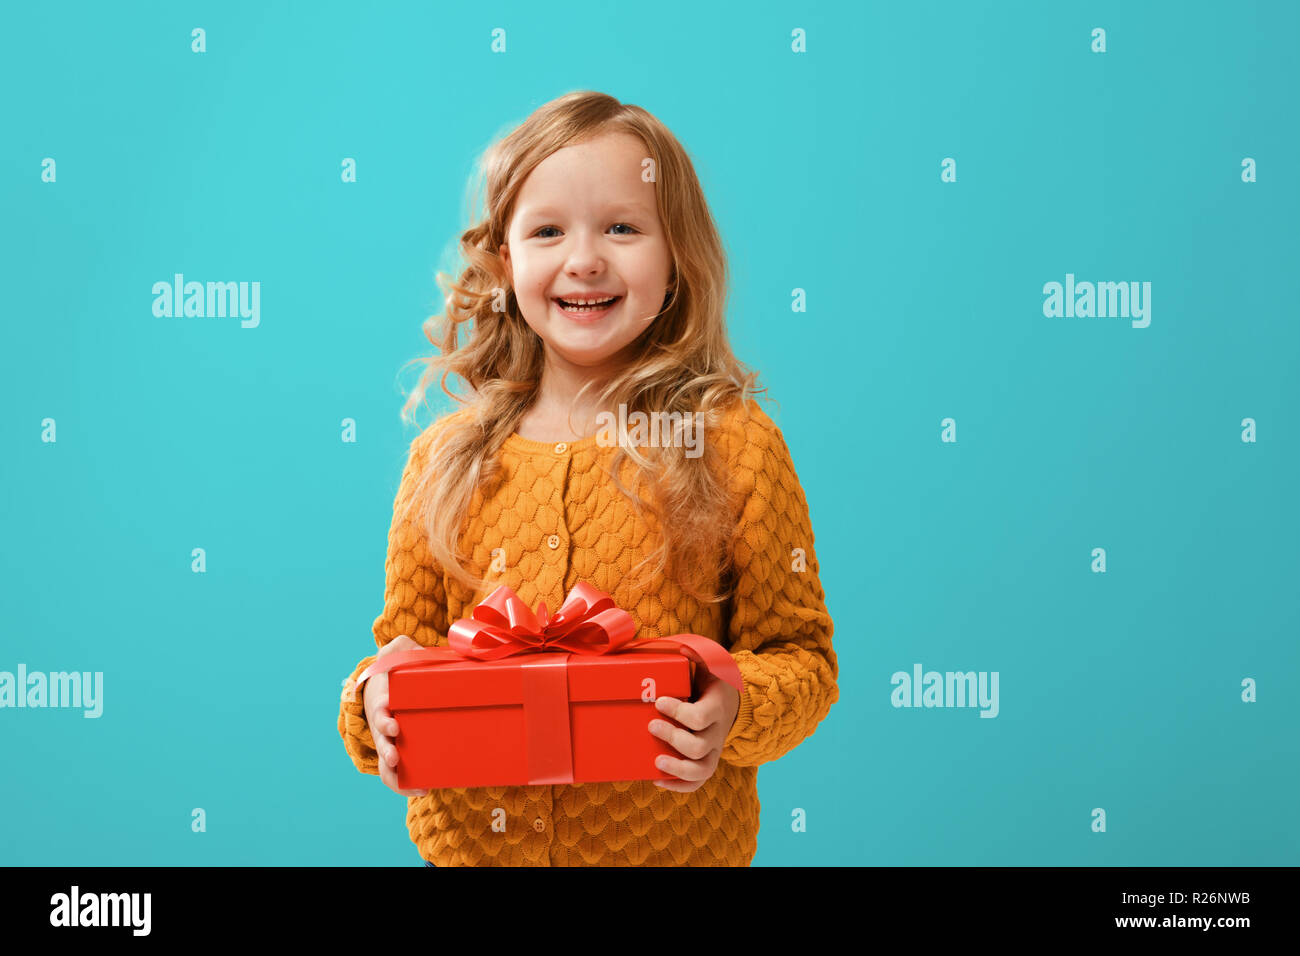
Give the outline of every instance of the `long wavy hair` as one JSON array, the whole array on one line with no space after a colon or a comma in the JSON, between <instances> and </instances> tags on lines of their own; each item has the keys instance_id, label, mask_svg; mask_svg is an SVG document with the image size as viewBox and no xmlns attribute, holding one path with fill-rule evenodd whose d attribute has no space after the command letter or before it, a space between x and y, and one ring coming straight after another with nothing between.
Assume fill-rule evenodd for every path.
<instances>
[{"instance_id":1,"label":"long wavy hair","mask_svg":"<svg viewBox=\"0 0 1300 956\"><path fill-rule=\"evenodd\" d=\"M708 439L734 404L767 389L756 386L758 376L735 359L726 332L727 264L721 240L689 156L674 135L647 110L599 92L576 91L550 101L486 150L476 170L482 181L482 206L459 241L465 267L456 281L439 271L438 284L446 289L445 312L424 322L425 335L441 354L422 359L426 370L401 411L405 422L439 373L441 389L461 406L451 427L441 428L409 504L427 532L430 555L462 583L475 590L490 583L462 564L458 541L476 489L488 488L499 474L498 451L539 395L545 356L544 343L522 317L499 250L504 243L517 196L532 169L557 150L613 131L637 135L654 164L656 204L672 261L670 286L662 311L632 345L632 360L605 382L586 382L577 398L595 391L597 408L662 413L699 414L704 429L703 454L690 459L681 440L663 443L650 458L619 435L610 476L619 492L628 497L659 543L633 570L655 563L651 575L666 574L696 599L713 604L729 596L718 572L731 559L732 506L715 442ZM468 382L469 396L459 396L446 387L450 374ZM627 461L633 462L631 483L622 479ZM462 344L461 326L471 327Z\"/></svg>"}]
</instances>

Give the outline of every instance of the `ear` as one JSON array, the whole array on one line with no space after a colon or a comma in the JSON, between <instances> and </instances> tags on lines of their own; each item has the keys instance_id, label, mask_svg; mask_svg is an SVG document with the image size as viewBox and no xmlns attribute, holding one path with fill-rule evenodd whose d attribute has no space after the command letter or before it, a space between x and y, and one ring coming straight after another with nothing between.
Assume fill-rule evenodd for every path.
<instances>
[{"instance_id":1,"label":"ear","mask_svg":"<svg viewBox=\"0 0 1300 956\"><path fill-rule=\"evenodd\" d=\"M498 255L503 261L507 277L511 285L514 286L512 266L510 259L508 244L504 244L500 247Z\"/></svg>"}]
</instances>

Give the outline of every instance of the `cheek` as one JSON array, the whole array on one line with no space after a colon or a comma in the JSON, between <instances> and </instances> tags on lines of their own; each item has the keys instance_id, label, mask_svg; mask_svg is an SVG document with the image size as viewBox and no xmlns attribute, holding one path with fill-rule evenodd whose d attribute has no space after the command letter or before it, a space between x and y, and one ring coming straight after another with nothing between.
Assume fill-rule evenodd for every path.
<instances>
[{"instance_id":1,"label":"cheek","mask_svg":"<svg viewBox=\"0 0 1300 956\"><path fill-rule=\"evenodd\" d=\"M671 264L664 251L649 256L632 266L629 274L637 284L637 288L647 300L653 300L656 306L663 296L663 291L668 286L671 273Z\"/></svg>"},{"instance_id":2,"label":"cheek","mask_svg":"<svg viewBox=\"0 0 1300 956\"><path fill-rule=\"evenodd\" d=\"M539 296L543 294L543 288L535 278L518 269L515 274L515 290L517 298L522 302L535 303Z\"/></svg>"},{"instance_id":3,"label":"cheek","mask_svg":"<svg viewBox=\"0 0 1300 956\"><path fill-rule=\"evenodd\" d=\"M527 295L536 299L544 299L546 295L547 279L544 272L534 267L521 275L521 287Z\"/></svg>"}]
</instances>

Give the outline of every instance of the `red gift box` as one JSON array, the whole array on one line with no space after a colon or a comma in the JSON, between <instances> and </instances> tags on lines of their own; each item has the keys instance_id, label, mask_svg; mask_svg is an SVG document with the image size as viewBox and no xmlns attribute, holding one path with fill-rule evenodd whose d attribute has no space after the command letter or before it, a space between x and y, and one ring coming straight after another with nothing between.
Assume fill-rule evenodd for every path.
<instances>
[{"instance_id":1,"label":"red gift box","mask_svg":"<svg viewBox=\"0 0 1300 956\"><path fill-rule=\"evenodd\" d=\"M399 725L397 779L399 789L451 788L678 779L654 766L658 755L682 757L671 745L649 732L648 724L655 719L682 726L659 712L653 701L660 695L689 700L696 662L743 693L743 685L733 657L716 642L692 633L631 642L636 623L605 594L581 581L552 618L541 603L534 615L508 586L500 587L448 631L448 647L395 652L380 658L358 677L356 694L367 677L389 671L389 709Z\"/></svg>"},{"instance_id":2,"label":"red gift box","mask_svg":"<svg viewBox=\"0 0 1300 956\"><path fill-rule=\"evenodd\" d=\"M674 654L636 652L627 654L567 659L555 653L517 656L502 661L399 668L389 674L389 708L399 725L397 778L400 789L493 786L671 778L654 765L659 754L681 757L668 743L650 733L647 726L655 717L677 724L658 712L649 693L689 700L691 689L687 658Z\"/></svg>"}]
</instances>

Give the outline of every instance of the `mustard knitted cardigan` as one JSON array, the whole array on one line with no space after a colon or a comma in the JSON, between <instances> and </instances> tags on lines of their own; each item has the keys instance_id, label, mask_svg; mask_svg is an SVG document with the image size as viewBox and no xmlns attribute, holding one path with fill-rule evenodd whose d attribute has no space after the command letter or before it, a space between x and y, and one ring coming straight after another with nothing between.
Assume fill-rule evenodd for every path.
<instances>
[{"instance_id":1,"label":"mustard knitted cardigan","mask_svg":"<svg viewBox=\"0 0 1300 956\"><path fill-rule=\"evenodd\" d=\"M401 517L440 428L469 421L463 408L437 421L412 441L397 496L388 542L384 609L372 626L377 648L404 633L423 646L446 646L448 625L469 613L497 584L508 584L531 609L541 600L554 612L574 585L583 579L612 597L637 620L636 640L692 632L721 642L734 655L746 689L713 776L691 794L665 790L648 781L431 790L426 796L408 798L406 823L421 856L439 866L749 865L756 851L760 808L756 783L758 766L786 754L814 731L838 697L838 665L814 548L808 506L782 433L755 401L736 402L722 426L704 437L716 442L738 505L734 543L735 597L713 606L693 599L661 576L657 590L638 590L630 572L658 539L609 476L613 447L599 445L597 435L571 442L539 442L512 435L499 450L503 480L474 493L461 541L472 543L470 568L481 575L503 553L505 569L477 594L447 574L431 560L424 530ZM378 775L377 756L360 697L351 700L356 677L376 656L363 657L343 686L338 726L346 751L360 772Z\"/></svg>"}]
</instances>

